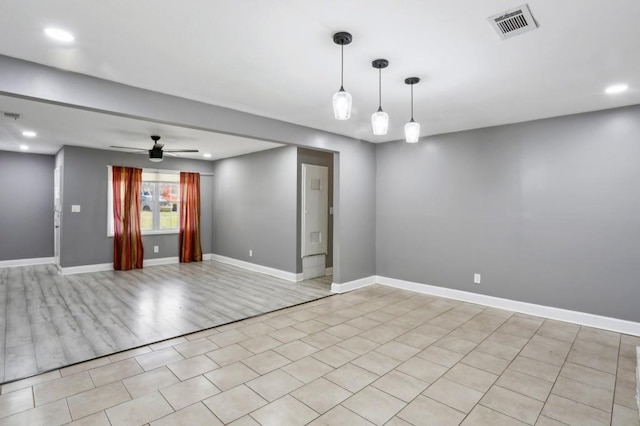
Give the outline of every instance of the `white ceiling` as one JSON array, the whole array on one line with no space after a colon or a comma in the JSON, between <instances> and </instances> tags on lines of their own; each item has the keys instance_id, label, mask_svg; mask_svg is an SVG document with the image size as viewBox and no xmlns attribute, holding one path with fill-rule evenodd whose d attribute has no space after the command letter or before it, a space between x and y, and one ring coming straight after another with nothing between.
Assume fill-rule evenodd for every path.
<instances>
[{"instance_id":1,"label":"white ceiling","mask_svg":"<svg viewBox=\"0 0 640 426\"><path fill-rule=\"evenodd\" d=\"M404 83L405 77L418 76L423 80L415 87L415 119L422 124L422 135L427 135L518 122L640 103L640 24L640 3L636 0L532 0L527 3L540 28L512 39L500 40L486 18L522 4L519 0L396 0L271 0L220 1L128 0L91 1L81 0L21 0L2 4L0 53L135 86L218 105L375 142L402 139L402 127L409 117L409 88ZM339 86L340 48L333 43L331 34L342 29L353 33L353 43L345 48L345 88L353 94L354 106L350 121L333 120L331 98ZM390 133L384 137L372 137L369 115L377 109L377 71L371 67L371 60L386 57L391 65L383 71L383 107L391 117ZM43 37L42 28L49 26L64 28L76 35L76 43L66 46ZM616 97L604 94L605 86L621 82L628 83L630 90Z\"/></svg>"},{"instance_id":2,"label":"white ceiling","mask_svg":"<svg viewBox=\"0 0 640 426\"><path fill-rule=\"evenodd\" d=\"M198 149L200 153L188 153L172 154L179 157L206 160L215 160L274 148L282 145L258 140L139 120L4 96L0 96L0 112L18 112L22 114L18 120L5 117L0 114L0 151L20 151L20 145L26 144L31 152L45 154L54 154L64 145L80 146L101 149L110 149L110 145L125 146L149 150L154 144L149 135L160 135L165 149ZM21 133L26 130L36 131L38 135L34 138L25 138ZM133 150L113 149L120 151L133 153ZM207 158L202 157L204 153L212 154Z\"/></svg>"}]
</instances>

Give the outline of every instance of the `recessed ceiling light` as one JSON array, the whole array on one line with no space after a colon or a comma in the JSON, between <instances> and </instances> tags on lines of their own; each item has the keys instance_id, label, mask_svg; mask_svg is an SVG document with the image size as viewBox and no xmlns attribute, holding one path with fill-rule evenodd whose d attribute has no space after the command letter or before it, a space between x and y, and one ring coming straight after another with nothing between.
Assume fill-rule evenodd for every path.
<instances>
[{"instance_id":1,"label":"recessed ceiling light","mask_svg":"<svg viewBox=\"0 0 640 426\"><path fill-rule=\"evenodd\" d=\"M20 149L24 151L30 150L28 149L30 148L26 145L20 145Z\"/></svg>"},{"instance_id":2,"label":"recessed ceiling light","mask_svg":"<svg viewBox=\"0 0 640 426\"><path fill-rule=\"evenodd\" d=\"M23 131L22 134L24 136L30 138L36 137L37 135L37 133L33 131Z\"/></svg>"},{"instance_id":3,"label":"recessed ceiling light","mask_svg":"<svg viewBox=\"0 0 640 426\"><path fill-rule=\"evenodd\" d=\"M204 152L203 157L207 158L211 158L212 155L209 153L205 153Z\"/></svg>"},{"instance_id":4,"label":"recessed ceiling light","mask_svg":"<svg viewBox=\"0 0 640 426\"><path fill-rule=\"evenodd\" d=\"M44 29L45 34L49 37L58 41L70 43L69 42L74 42L75 38L71 33L57 28L53 28L49 27L49 28Z\"/></svg>"},{"instance_id":5,"label":"recessed ceiling light","mask_svg":"<svg viewBox=\"0 0 640 426\"><path fill-rule=\"evenodd\" d=\"M626 84L616 84L610 86L606 88L605 92L608 94L618 94L624 92L628 89L628 85Z\"/></svg>"}]
</instances>

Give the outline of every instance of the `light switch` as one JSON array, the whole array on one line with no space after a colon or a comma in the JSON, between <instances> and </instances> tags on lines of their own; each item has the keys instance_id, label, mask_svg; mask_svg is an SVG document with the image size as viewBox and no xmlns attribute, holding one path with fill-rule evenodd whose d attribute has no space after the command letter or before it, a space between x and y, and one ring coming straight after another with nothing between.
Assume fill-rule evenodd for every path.
<instances>
[{"instance_id":1,"label":"light switch","mask_svg":"<svg viewBox=\"0 0 640 426\"><path fill-rule=\"evenodd\" d=\"M71 208L71 212L80 212L81 210L81 206L79 205L72 205Z\"/></svg>"}]
</instances>

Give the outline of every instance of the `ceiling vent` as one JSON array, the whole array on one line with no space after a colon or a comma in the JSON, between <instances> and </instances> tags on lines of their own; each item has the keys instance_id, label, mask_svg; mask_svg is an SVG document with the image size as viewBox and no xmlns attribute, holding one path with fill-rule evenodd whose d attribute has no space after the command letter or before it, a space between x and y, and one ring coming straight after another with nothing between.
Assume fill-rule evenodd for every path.
<instances>
[{"instance_id":1,"label":"ceiling vent","mask_svg":"<svg viewBox=\"0 0 640 426\"><path fill-rule=\"evenodd\" d=\"M500 38L504 40L536 29L538 26L531 13L527 4L525 4L497 15L489 17L488 19Z\"/></svg>"},{"instance_id":2,"label":"ceiling vent","mask_svg":"<svg viewBox=\"0 0 640 426\"><path fill-rule=\"evenodd\" d=\"M2 113L4 117L16 120L20 118L21 115L18 113L6 112L4 112Z\"/></svg>"}]
</instances>

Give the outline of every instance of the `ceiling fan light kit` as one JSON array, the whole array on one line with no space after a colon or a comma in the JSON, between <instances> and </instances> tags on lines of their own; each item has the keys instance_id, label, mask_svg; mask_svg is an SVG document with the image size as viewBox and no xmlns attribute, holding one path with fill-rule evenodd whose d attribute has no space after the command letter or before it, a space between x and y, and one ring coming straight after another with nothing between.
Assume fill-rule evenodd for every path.
<instances>
[{"instance_id":1,"label":"ceiling fan light kit","mask_svg":"<svg viewBox=\"0 0 640 426\"><path fill-rule=\"evenodd\" d=\"M152 135L151 138L154 142L154 146L148 151L149 155L149 160L153 162L161 162L163 159L163 151L162 149L164 145L163 144L159 144L158 141L160 140L160 136L154 135Z\"/></svg>"},{"instance_id":2,"label":"ceiling fan light kit","mask_svg":"<svg viewBox=\"0 0 640 426\"><path fill-rule=\"evenodd\" d=\"M335 44L341 46L341 85L339 91L333 95L333 103L334 117L338 120L346 120L350 118L352 103L352 97L344 88L344 46L350 44L353 39L351 34L344 31L333 33L332 37ZM381 81L382 69L388 67L389 61L385 59L377 59L372 62L372 67L378 70L378 87L379 103L377 111L371 115L371 121L372 131L374 135L387 135L389 124L389 115L382 109L381 102ZM413 86L421 80L417 77L405 78L405 83L411 85L411 120L404 126L405 134L405 140L409 143L414 143L418 142L420 135L420 124L416 122L413 117Z\"/></svg>"}]
</instances>

